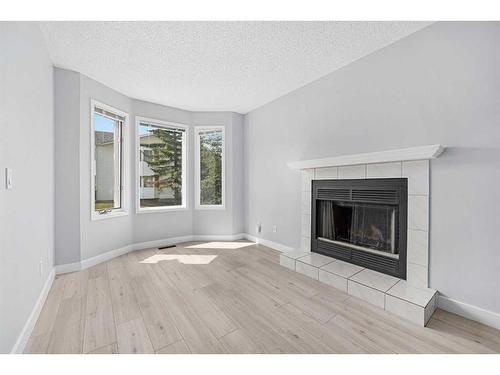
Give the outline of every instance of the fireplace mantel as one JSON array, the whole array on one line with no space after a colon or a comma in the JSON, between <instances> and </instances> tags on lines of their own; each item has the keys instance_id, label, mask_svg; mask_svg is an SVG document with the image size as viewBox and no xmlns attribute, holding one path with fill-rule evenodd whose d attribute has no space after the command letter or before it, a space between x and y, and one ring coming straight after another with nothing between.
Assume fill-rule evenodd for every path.
<instances>
[{"instance_id":1,"label":"fireplace mantel","mask_svg":"<svg viewBox=\"0 0 500 375\"><path fill-rule=\"evenodd\" d=\"M326 158L287 162L288 167L295 170L317 168L341 166L366 164L402 161L423 160L436 158L441 155L445 148L443 145L427 145L423 146L399 149L358 154L346 155Z\"/></svg>"}]
</instances>

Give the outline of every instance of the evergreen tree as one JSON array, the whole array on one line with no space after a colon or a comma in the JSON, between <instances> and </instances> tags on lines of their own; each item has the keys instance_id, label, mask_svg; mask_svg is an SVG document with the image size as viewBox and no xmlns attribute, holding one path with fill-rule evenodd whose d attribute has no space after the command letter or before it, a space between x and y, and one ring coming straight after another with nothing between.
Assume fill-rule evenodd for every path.
<instances>
[{"instance_id":1,"label":"evergreen tree","mask_svg":"<svg viewBox=\"0 0 500 375\"><path fill-rule=\"evenodd\" d=\"M182 205L182 142L183 132L178 130L158 128L153 128L150 132L150 136L146 138L141 139L141 146L151 150L150 152L144 152L144 160L155 174L154 187L160 191L167 189L171 189L174 193L174 198L175 204Z\"/></svg>"},{"instance_id":2,"label":"evergreen tree","mask_svg":"<svg viewBox=\"0 0 500 375\"><path fill-rule=\"evenodd\" d=\"M216 132L208 132L200 136L200 178L201 182L200 203L204 205L218 205L222 204L222 133L218 131Z\"/></svg>"}]
</instances>

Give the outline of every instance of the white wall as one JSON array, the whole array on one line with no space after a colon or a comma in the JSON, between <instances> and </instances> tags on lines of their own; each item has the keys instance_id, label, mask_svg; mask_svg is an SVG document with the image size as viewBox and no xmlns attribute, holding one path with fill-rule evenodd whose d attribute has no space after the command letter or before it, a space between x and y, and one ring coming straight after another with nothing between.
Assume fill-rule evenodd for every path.
<instances>
[{"instance_id":1,"label":"white wall","mask_svg":"<svg viewBox=\"0 0 500 375\"><path fill-rule=\"evenodd\" d=\"M254 234L255 223L259 221L263 224L263 238L298 248L300 239L300 173L287 168L286 162L291 161L439 143L449 147L443 156L431 162L430 282L430 286L446 296L492 311L500 312L500 253L497 248L500 241L500 207L497 203L500 198L500 72L500 23L446 23L435 24L374 53L247 114L245 120L245 179L246 227L249 234ZM272 233L272 224L278 225L278 233Z\"/></svg>"},{"instance_id":2,"label":"white wall","mask_svg":"<svg viewBox=\"0 0 500 375\"><path fill-rule=\"evenodd\" d=\"M13 347L32 311L52 268L54 259L54 145L53 70L42 37L37 25L29 23L0 22L0 171L1 175L0 196L0 353L9 352ZM13 190L5 190L4 171L6 167L13 168ZM42 274L38 271L42 262Z\"/></svg>"}]
</instances>

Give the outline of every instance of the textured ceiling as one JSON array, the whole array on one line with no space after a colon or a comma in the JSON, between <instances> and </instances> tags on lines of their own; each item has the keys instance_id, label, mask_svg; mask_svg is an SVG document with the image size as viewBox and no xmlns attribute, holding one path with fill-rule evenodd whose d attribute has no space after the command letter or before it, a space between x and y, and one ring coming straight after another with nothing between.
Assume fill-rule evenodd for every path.
<instances>
[{"instance_id":1,"label":"textured ceiling","mask_svg":"<svg viewBox=\"0 0 500 375\"><path fill-rule=\"evenodd\" d=\"M80 72L130 97L176 107L193 110L248 112L428 25L426 22L41 22L40 26L45 37L50 55L55 65Z\"/></svg>"}]
</instances>

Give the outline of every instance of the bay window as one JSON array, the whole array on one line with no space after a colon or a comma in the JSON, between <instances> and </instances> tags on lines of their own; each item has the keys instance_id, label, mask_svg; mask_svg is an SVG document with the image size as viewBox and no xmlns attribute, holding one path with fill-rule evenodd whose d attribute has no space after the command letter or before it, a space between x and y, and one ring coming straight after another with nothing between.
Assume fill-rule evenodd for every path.
<instances>
[{"instance_id":1,"label":"bay window","mask_svg":"<svg viewBox=\"0 0 500 375\"><path fill-rule=\"evenodd\" d=\"M186 208L186 139L187 127L184 125L137 117L137 178L137 211L141 212L182 209Z\"/></svg>"},{"instance_id":2,"label":"bay window","mask_svg":"<svg viewBox=\"0 0 500 375\"><path fill-rule=\"evenodd\" d=\"M224 127L220 126L211 126L209 127L195 127L195 184L196 208L201 209L225 209L225 136Z\"/></svg>"},{"instance_id":3,"label":"bay window","mask_svg":"<svg viewBox=\"0 0 500 375\"><path fill-rule=\"evenodd\" d=\"M92 162L91 185L92 202L91 207L91 216L92 220L103 218L123 215L127 213L125 193L125 157L124 157L126 133L125 128L128 118L126 113L96 101L91 100L91 158Z\"/></svg>"}]
</instances>

